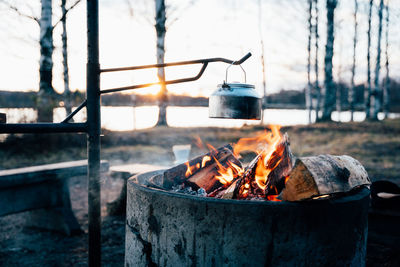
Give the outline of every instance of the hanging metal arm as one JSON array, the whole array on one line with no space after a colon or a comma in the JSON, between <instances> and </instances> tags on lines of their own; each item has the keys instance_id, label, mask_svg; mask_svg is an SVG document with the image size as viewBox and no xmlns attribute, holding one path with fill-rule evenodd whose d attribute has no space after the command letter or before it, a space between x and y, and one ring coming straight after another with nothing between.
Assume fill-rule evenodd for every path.
<instances>
[{"instance_id":1,"label":"hanging metal arm","mask_svg":"<svg viewBox=\"0 0 400 267\"><path fill-rule=\"evenodd\" d=\"M136 70L154 68L159 68L175 66L188 65L199 64L203 64L203 65L199 72L196 76L185 78L173 80L165 81L166 85L193 81L198 80L203 74L205 70L209 63L216 62L221 62L234 65L240 65L250 57L252 53L248 53L238 61L235 61L223 58L212 58L196 60L167 63L159 64L148 65L128 67L103 69L99 71L103 73L108 72L114 72ZM100 93L101 94L122 91L135 89L148 87L161 84L161 82L150 83L130 86L109 89L101 90Z\"/></svg>"}]
</instances>

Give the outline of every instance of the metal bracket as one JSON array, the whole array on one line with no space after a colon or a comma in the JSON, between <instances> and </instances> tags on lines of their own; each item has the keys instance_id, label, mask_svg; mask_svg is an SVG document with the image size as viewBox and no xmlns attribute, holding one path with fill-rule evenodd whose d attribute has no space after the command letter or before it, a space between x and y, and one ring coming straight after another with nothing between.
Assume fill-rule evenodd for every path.
<instances>
[{"instance_id":1,"label":"metal bracket","mask_svg":"<svg viewBox=\"0 0 400 267\"><path fill-rule=\"evenodd\" d=\"M237 61L233 61L228 59L222 58L212 58L195 60L189 61L185 61L169 63L158 64L138 66L118 68L103 69L99 71L102 73L109 72L115 72L124 71L145 69L154 68L162 68L167 67L184 65L203 64L199 72L196 76L185 78L173 80L166 81L163 83L167 85L169 84L173 84L194 81L199 79L203 74L205 70L209 63L216 62L221 62L226 63L232 65L239 65L241 68L241 64L248 59L252 55L249 53ZM123 87L108 89L101 90L100 93L101 94L122 91L135 89L142 88L162 84L160 80L159 82L148 83L146 84L135 85Z\"/></svg>"},{"instance_id":2,"label":"metal bracket","mask_svg":"<svg viewBox=\"0 0 400 267\"><path fill-rule=\"evenodd\" d=\"M79 106L60 123L17 123L13 124L5 123L0 123L0 133L42 133L65 132L88 132L87 122L81 123L69 123L70 120L83 108L87 106L87 100L84 100ZM101 69L100 73L125 71L155 68L160 68L185 65L202 64L202 67L196 76L166 81L164 82L166 85L194 81L199 79L203 74L209 63L216 62L221 62L233 65L240 65L250 57L252 53L248 53L238 61L235 61L223 58L212 58L168 63L138 66L117 68ZM152 83L142 84L116 88L101 90L100 94L110 93L115 92L147 87L160 84L163 82L154 82Z\"/></svg>"}]
</instances>

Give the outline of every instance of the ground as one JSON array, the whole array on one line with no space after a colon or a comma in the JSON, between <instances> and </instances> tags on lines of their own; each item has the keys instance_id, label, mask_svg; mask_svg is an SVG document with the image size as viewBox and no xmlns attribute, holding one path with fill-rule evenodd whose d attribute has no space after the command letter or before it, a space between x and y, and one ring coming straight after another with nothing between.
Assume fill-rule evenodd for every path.
<instances>
[{"instance_id":1,"label":"ground","mask_svg":"<svg viewBox=\"0 0 400 267\"><path fill-rule=\"evenodd\" d=\"M400 119L380 122L345 123L324 123L307 126L284 127L281 131L289 133L293 155L300 156L322 154L349 155L359 160L366 168L372 180L390 180L400 185ZM74 177L70 181L72 207L85 234L69 237L61 234L27 227L24 225L26 214L22 213L0 217L0 266L87 266L87 192L86 177ZM101 157L110 161L111 165L130 163L148 163L164 165L172 165L174 160L171 146L175 144L192 144L191 157L206 151L196 146L199 136L204 143L209 143L216 147L236 141L241 137L248 137L264 131L265 126L248 126L237 129L209 128L192 128L186 129L161 127L131 132L113 132L103 131ZM5 159L0 162L0 169L5 169L86 158L86 139L85 135L69 134L56 135L15 135L0 143L0 158ZM102 260L104 266L123 266L124 258L124 238L125 226L124 217L107 216L106 203L116 198L122 185L122 181L107 177L102 180ZM368 246L368 266L400 266L400 261L398 244L399 238L387 238L379 233L372 233ZM244 155L244 161L250 159L252 155Z\"/></svg>"}]
</instances>

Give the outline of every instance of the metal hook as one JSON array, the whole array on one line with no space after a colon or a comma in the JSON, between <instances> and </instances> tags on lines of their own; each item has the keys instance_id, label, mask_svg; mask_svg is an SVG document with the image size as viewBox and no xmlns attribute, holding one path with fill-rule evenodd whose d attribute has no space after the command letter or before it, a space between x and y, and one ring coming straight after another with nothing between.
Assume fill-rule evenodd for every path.
<instances>
[{"instance_id":1,"label":"metal hook","mask_svg":"<svg viewBox=\"0 0 400 267\"><path fill-rule=\"evenodd\" d=\"M228 78L227 80L228 74L228 70L231 66L235 64L235 62L234 62L228 66L226 70L226 77L225 82L228 83ZM245 71L241 65L242 64L238 64L238 65L242 70L244 74L244 80L246 84L247 81L246 73Z\"/></svg>"}]
</instances>

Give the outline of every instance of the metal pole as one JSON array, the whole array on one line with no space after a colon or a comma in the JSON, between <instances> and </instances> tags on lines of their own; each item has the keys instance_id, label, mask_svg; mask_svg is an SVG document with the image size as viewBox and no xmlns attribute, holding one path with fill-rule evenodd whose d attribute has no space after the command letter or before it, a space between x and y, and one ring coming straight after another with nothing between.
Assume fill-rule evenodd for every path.
<instances>
[{"instance_id":1,"label":"metal pole","mask_svg":"<svg viewBox=\"0 0 400 267\"><path fill-rule=\"evenodd\" d=\"M100 114L100 77L99 54L98 29L98 0L87 0L87 27L88 49L87 76L87 103L88 145L88 202L89 208L88 212L89 224L89 266L101 266L101 218L100 195L100 131L101 127Z\"/></svg>"}]
</instances>

